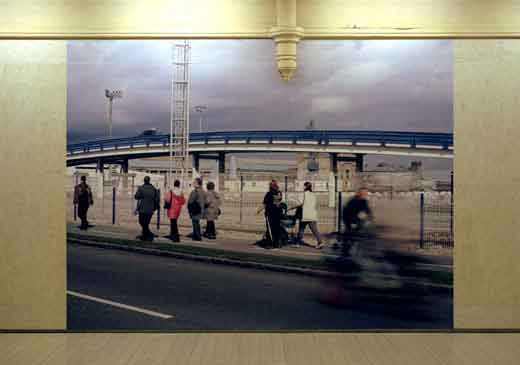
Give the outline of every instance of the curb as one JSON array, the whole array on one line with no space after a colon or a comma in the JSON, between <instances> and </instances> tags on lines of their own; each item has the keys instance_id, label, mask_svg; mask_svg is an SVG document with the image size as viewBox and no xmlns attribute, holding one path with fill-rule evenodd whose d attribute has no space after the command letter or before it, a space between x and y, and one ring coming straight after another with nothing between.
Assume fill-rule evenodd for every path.
<instances>
[{"instance_id":1,"label":"curb","mask_svg":"<svg viewBox=\"0 0 520 365\"><path fill-rule=\"evenodd\" d=\"M105 243L87 239L67 237L67 242L70 243L107 249L113 249L130 252L134 252L158 256L164 256L201 262L248 268L305 275L317 277L343 279L358 279L360 275L352 274L347 274L323 270L313 269L295 266L287 266L235 259L231 259L201 255L197 255L151 248L147 248L136 246L131 246L123 244ZM431 283L403 278L397 278L404 283L420 286L450 290L454 287L450 285ZM371 278L377 278L396 279L395 277L391 277L383 275L371 274Z\"/></svg>"},{"instance_id":2,"label":"curb","mask_svg":"<svg viewBox=\"0 0 520 365\"><path fill-rule=\"evenodd\" d=\"M313 276L332 277L351 278L356 276L336 273L323 270L310 269L294 266L287 266L261 263L250 261L230 259L200 255L196 255L150 248L122 245L110 243L104 243L93 241L86 239L68 238L66 242L102 248L122 250L122 251L135 252L160 256L165 256L182 259L187 259L202 262L207 262L249 268L253 268L281 272L304 274Z\"/></svg>"}]
</instances>

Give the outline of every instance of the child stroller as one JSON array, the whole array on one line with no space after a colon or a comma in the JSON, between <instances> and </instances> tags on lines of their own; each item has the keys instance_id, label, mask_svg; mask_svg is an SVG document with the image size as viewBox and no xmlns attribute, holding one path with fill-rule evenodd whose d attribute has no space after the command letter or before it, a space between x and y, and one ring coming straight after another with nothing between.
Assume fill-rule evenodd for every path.
<instances>
[{"instance_id":1,"label":"child stroller","mask_svg":"<svg viewBox=\"0 0 520 365\"><path fill-rule=\"evenodd\" d=\"M281 203L282 214L281 221L281 227L280 246L291 244L296 244L298 240L295 231L297 224L298 211L293 215L288 214L288 207L286 203Z\"/></svg>"},{"instance_id":2,"label":"child stroller","mask_svg":"<svg viewBox=\"0 0 520 365\"><path fill-rule=\"evenodd\" d=\"M297 242L297 237L294 231L297 224L297 215L292 215L288 214L288 208L286 203L281 203L280 206L281 211L280 228L280 236L279 240L278 247L282 247L287 245L292 244ZM257 244L262 247L268 247L271 243L270 234L266 231L262 239L255 244ZM269 230L269 222L266 217L266 224Z\"/></svg>"}]
</instances>

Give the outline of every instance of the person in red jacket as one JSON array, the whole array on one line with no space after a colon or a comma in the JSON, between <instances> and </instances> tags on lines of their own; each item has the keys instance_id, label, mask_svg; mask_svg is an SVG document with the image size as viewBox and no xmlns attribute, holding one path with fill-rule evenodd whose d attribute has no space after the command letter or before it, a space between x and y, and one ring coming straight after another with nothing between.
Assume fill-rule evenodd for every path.
<instances>
[{"instance_id":1,"label":"person in red jacket","mask_svg":"<svg viewBox=\"0 0 520 365\"><path fill-rule=\"evenodd\" d=\"M180 188L180 181L175 179L173 191L172 189L166 194L164 199L168 217L170 220L170 233L169 238L174 242L180 242L180 237L178 229L177 221L180 215L182 207L186 202L186 200Z\"/></svg>"}]
</instances>

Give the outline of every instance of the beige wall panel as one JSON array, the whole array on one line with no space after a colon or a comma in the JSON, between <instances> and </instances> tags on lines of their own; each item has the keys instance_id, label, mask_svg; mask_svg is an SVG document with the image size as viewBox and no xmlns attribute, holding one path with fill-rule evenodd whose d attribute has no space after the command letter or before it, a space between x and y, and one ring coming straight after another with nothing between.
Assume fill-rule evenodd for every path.
<instances>
[{"instance_id":1,"label":"beige wall panel","mask_svg":"<svg viewBox=\"0 0 520 365\"><path fill-rule=\"evenodd\" d=\"M0 37L67 37L71 38L90 37L210 37L214 38L229 37L269 37L270 28L275 24L276 0L200 0L186 1L182 0L92 1L66 1L17 0L0 2ZM520 37L520 0L330 0L297 0L297 25L305 28L305 38L340 37L423 37L460 36L464 37L481 36Z\"/></svg>"},{"instance_id":2,"label":"beige wall panel","mask_svg":"<svg viewBox=\"0 0 520 365\"><path fill-rule=\"evenodd\" d=\"M1 41L0 46L0 120L1 124L0 143L0 170L3 174L0 192L0 329L64 329L66 324L66 276L64 194L66 123L66 41Z\"/></svg>"},{"instance_id":3,"label":"beige wall panel","mask_svg":"<svg viewBox=\"0 0 520 365\"><path fill-rule=\"evenodd\" d=\"M518 231L520 224L520 171L519 167L520 135L519 113L520 109L520 40L461 40L455 42L454 49L455 196L455 238L454 316L456 328L520 328L520 266L518 262L520 255L520 235Z\"/></svg>"},{"instance_id":4,"label":"beige wall panel","mask_svg":"<svg viewBox=\"0 0 520 365\"><path fill-rule=\"evenodd\" d=\"M298 25L305 28L305 38L342 37L391 36L412 37L437 36L488 36L492 34L500 36L520 35L520 1L516 0L366 0L362 1L354 0L298 0Z\"/></svg>"},{"instance_id":5,"label":"beige wall panel","mask_svg":"<svg viewBox=\"0 0 520 365\"><path fill-rule=\"evenodd\" d=\"M220 37L227 37L231 34L247 37L266 37L275 20L275 0L196 0L188 1L184 0L90 1L65 1L18 0L0 2L0 35L13 37L25 34L38 34L42 36L64 35L72 37L107 36L115 37L119 36L126 37L130 35L148 37L163 37L181 35Z\"/></svg>"}]
</instances>

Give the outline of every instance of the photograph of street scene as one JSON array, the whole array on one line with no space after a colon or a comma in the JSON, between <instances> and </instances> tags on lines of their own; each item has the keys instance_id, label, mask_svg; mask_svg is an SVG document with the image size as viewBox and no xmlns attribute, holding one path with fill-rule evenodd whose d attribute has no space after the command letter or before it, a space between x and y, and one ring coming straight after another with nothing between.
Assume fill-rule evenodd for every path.
<instances>
[{"instance_id":1,"label":"photograph of street scene","mask_svg":"<svg viewBox=\"0 0 520 365\"><path fill-rule=\"evenodd\" d=\"M68 42L68 115L66 194L67 198L68 322L69 330L158 330L162 331L259 330L449 329L453 327L453 161L452 42L448 40L354 40L301 41L298 45L298 66L290 80L282 80L273 59L275 44L270 40L190 40L102 41L85 40Z\"/></svg>"}]
</instances>

